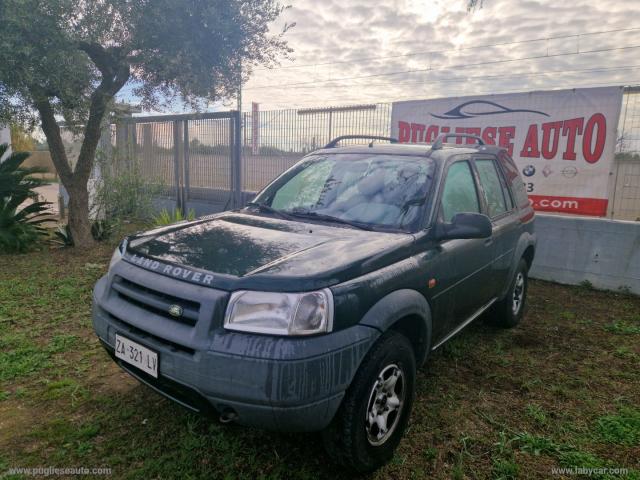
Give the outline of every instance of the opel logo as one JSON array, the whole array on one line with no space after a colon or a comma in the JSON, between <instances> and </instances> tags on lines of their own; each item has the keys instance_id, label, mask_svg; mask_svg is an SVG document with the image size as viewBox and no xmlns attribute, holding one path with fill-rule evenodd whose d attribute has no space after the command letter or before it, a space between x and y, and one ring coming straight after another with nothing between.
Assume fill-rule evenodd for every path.
<instances>
[{"instance_id":1,"label":"opel logo","mask_svg":"<svg viewBox=\"0 0 640 480\"><path fill-rule=\"evenodd\" d=\"M172 317L178 318L182 316L183 312L183 308L179 305L174 304L169 307L168 312Z\"/></svg>"}]
</instances>

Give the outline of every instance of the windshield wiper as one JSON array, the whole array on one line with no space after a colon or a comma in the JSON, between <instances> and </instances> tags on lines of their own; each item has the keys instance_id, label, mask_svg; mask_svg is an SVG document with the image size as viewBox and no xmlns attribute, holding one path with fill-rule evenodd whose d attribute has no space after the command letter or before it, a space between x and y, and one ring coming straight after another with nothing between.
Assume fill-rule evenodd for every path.
<instances>
[{"instance_id":1,"label":"windshield wiper","mask_svg":"<svg viewBox=\"0 0 640 480\"><path fill-rule=\"evenodd\" d=\"M264 203L256 202L248 202L246 206L250 206L258 208L258 210L276 215L284 219L292 220L292 216L280 210L274 208Z\"/></svg>"},{"instance_id":2,"label":"windshield wiper","mask_svg":"<svg viewBox=\"0 0 640 480\"><path fill-rule=\"evenodd\" d=\"M347 225L363 230L372 231L373 229L371 226L354 221L344 219L307 210L295 210L291 211L286 211L289 215L297 217L330 222L343 224Z\"/></svg>"}]
</instances>

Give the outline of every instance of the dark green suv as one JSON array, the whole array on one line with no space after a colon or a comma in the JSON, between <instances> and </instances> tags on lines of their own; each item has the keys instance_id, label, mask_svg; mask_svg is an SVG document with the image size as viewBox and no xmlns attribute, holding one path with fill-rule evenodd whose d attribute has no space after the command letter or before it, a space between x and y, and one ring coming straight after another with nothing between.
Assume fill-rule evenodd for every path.
<instances>
[{"instance_id":1,"label":"dark green suv","mask_svg":"<svg viewBox=\"0 0 640 480\"><path fill-rule=\"evenodd\" d=\"M245 208L138 234L124 240L113 256L108 274L97 283L94 293L93 322L97 335L118 364L133 376L188 409L238 423L284 431L320 431L329 453L337 460L359 471L373 470L391 458L408 423L414 397L416 369L434 351L488 309L487 317L505 327L513 327L522 319L527 291L527 272L533 260L535 246L534 215L516 167L503 148L485 145L473 136L471 145L445 144L442 137L432 145L408 145L375 143L340 148L337 140L311 154L273 181Z\"/></svg>"}]
</instances>

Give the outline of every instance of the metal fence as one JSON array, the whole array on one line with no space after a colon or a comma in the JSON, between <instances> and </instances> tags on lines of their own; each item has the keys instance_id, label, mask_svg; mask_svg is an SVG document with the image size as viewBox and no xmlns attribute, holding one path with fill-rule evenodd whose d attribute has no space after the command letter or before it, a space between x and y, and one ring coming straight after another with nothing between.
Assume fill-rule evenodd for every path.
<instances>
[{"instance_id":1,"label":"metal fence","mask_svg":"<svg viewBox=\"0 0 640 480\"><path fill-rule=\"evenodd\" d=\"M353 106L249 112L240 115L236 112L128 118L111 127L110 143L118 151L114 156L119 163L137 166L145 177L159 185L163 185L161 199L165 206L176 205L181 208L194 208L198 214L215 212L241 205L278 175L294 164L307 153L322 146L336 136L350 134L365 134L389 136L391 126L391 103L381 103ZM612 191L609 212L611 218L634 220L640 219L640 86L625 89L620 120L615 162L611 177Z\"/></svg>"},{"instance_id":2,"label":"metal fence","mask_svg":"<svg viewBox=\"0 0 640 480\"><path fill-rule=\"evenodd\" d=\"M187 211L193 209L198 215L241 206L242 196L240 165L240 149L235 146L240 144L240 117L237 112L215 112L215 113L124 118L110 128L103 138L102 151L108 151L107 157L113 160L111 167L115 172L134 169L145 181L146 186L156 192L158 207L177 208Z\"/></svg>"},{"instance_id":3,"label":"metal fence","mask_svg":"<svg viewBox=\"0 0 640 480\"><path fill-rule=\"evenodd\" d=\"M625 90L623 98L621 113L618 130L618 141L612 175L612 182L608 216L615 219L640 221L640 87L630 87Z\"/></svg>"},{"instance_id":4,"label":"metal fence","mask_svg":"<svg viewBox=\"0 0 640 480\"><path fill-rule=\"evenodd\" d=\"M382 103L350 106L307 109L294 109L243 113L243 143L242 154L243 190L250 192L256 192L285 170L294 164L306 154L323 146L336 136L350 134L389 135L391 108L391 104Z\"/></svg>"}]
</instances>

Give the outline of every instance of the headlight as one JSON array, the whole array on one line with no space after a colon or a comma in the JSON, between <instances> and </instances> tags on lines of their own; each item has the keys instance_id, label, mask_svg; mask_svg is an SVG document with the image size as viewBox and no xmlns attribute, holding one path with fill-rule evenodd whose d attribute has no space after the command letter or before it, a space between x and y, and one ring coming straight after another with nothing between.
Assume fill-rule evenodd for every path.
<instances>
[{"instance_id":1,"label":"headlight","mask_svg":"<svg viewBox=\"0 0 640 480\"><path fill-rule=\"evenodd\" d=\"M330 290L326 289L319 291L304 293L279 293L273 292L239 291L232 293L226 312L224 324L226 329L230 330L279 335L307 335L328 332L332 330L333 318L333 298Z\"/></svg>"},{"instance_id":2,"label":"headlight","mask_svg":"<svg viewBox=\"0 0 640 480\"><path fill-rule=\"evenodd\" d=\"M127 243L127 239L125 238L119 245L114 252L110 261L109 268L110 271L114 265L119 261L120 261L123 255L126 250Z\"/></svg>"}]
</instances>

